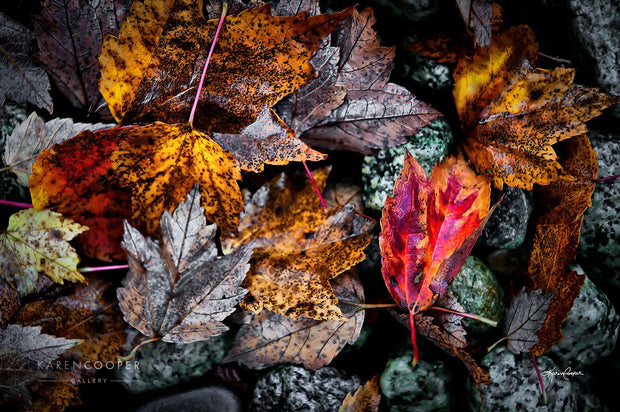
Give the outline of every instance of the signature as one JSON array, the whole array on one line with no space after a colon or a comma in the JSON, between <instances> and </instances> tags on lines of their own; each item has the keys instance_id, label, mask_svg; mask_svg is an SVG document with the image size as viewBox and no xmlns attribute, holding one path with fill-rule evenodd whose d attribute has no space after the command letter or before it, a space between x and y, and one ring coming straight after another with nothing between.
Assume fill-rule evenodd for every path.
<instances>
[{"instance_id":1,"label":"signature","mask_svg":"<svg viewBox=\"0 0 620 412\"><path fill-rule=\"evenodd\" d=\"M567 367L564 371L560 371L555 367L551 370L543 371L541 376L549 377L562 376L563 379L567 381L569 377L581 376L584 376L583 372L577 370L575 371L572 370L571 367Z\"/></svg>"}]
</instances>

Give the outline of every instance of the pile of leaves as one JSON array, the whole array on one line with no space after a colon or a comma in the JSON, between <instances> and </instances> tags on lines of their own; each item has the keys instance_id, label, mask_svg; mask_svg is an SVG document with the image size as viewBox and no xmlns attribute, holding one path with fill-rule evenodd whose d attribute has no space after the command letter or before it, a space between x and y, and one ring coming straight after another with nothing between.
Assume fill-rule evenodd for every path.
<instances>
[{"instance_id":1,"label":"pile of leaves","mask_svg":"<svg viewBox=\"0 0 620 412\"><path fill-rule=\"evenodd\" d=\"M60 409L80 403L79 383L94 376L93 369L60 367L67 361L117 362L117 358L153 340L180 343L207 340L232 328L238 332L225 361L256 369L293 362L315 370L330 363L345 346L357 342L370 302L365 302L364 286L355 269L372 239L379 237L386 299L389 293L407 319L417 360L416 332L461 360L478 385L489 384L489 373L478 365L479 353L471 345L457 313L463 309L446 290L467 258L495 206L490 195L507 185L534 191L537 199L528 269L513 281L518 287L506 316L505 336L510 350L542 355L562 338L560 328L584 280L571 269L583 216L597 179L596 155L589 144L585 122L619 99L573 83L574 70L562 67L547 70L536 68L537 42L528 26L503 27L499 8L484 1L458 2L476 41L464 50L435 41L413 46L421 53L455 63L454 102L463 137L453 153L427 175L413 157L408 154L392 195L387 197L380 223L364 214L358 186L330 179L329 155L335 151L365 153L402 144L419 128L443 115L391 80L395 48L379 44L372 10L350 7L334 14L321 14L317 1L283 0L273 5L233 0L223 21L221 4L183 0L120 0L60 2L45 0L32 30L2 15L0 69L3 75L0 97L53 113L50 82L81 118L106 122L93 124L57 118L46 122L35 112L7 138L3 159L20 184L29 187L33 208L14 213L0 239L1 336L0 345L2 399L27 408ZM376 379L345 400L347 411L379 406ZM89 273L92 268L78 267L81 260L127 266L119 276ZM310 173L309 162L324 161ZM204 86L197 92L207 62Z\"/></svg>"}]
</instances>

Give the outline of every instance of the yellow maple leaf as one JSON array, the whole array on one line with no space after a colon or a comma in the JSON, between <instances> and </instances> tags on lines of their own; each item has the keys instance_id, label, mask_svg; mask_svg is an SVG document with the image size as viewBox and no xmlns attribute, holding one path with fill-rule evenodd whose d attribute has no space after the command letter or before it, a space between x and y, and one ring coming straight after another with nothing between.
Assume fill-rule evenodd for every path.
<instances>
[{"instance_id":1,"label":"yellow maple leaf","mask_svg":"<svg viewBox=\"0 0 620 412\"><path fill-rule=\"evenodd\" d=\"M55 282L63 284L64 280L85 282L84 277L76 270L79 259L78 255L68 241L89 228L74 222L58 213L47 210L37 211L32 208L18 212L11 216L6 233L0 235L0 276L7 280L14 283L21 294L26 294L35 290L39 272L43 273Z\"/></svg>"}]
</instances>

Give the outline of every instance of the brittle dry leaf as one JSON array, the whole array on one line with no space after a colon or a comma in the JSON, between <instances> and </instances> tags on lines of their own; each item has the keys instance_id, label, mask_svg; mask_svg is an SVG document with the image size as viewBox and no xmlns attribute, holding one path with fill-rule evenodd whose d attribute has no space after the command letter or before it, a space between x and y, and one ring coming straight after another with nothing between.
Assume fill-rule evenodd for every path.
<instances>
[{"instance_id":1,"label":"brittle dry leaf","mask_svg":"<svg viewBox=\"0 0 620 412\"><path fill-rule=\"evenodd\" d=\"M341 405L338 412L378 412L381 399L381 395L379 391L379 375L375 375L372 379L368 381L357 389L355 393L348 393Z\"/></svg>"},{"instance_id":2,"label":"brittle dry leaf","mask_svg":"<svg viewBox=\"0 0 620 412\"><path fill-rule=\"evenodd\" d=\"M530 351L539 341L537 334L546 320L549 306L553 297L553 293L543 294L541 289L529 293L523 288L513 299L510 306L506 312L504 330L506 336L508 349L513 353L517 354Z\"/></svg>"}]
</instances>

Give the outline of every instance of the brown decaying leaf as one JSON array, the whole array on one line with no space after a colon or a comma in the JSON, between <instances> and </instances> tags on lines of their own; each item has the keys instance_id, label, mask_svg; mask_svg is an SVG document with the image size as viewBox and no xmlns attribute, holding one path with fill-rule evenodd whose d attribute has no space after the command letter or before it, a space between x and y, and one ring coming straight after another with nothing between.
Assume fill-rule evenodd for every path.
<instances>
[{"instance_id":1,"label":"brown decaying leaf","mask_svg":"<svg viewBox=\"0 0 620 412\"><path fill-rule=\"evenodd\" d=\"M20 305L20 294L10 284L3 279L0 279L0 328L6 328L10 319L19 311Z\"/></svg>"},{"instance_id":2,"label":"brown decaying leaf","mask_svg":"<svg viewBox=\"0 0 620 412\"><path fill-rule=\"evenodd\" d=\"M52 113L53 104L50 92L51 87L48 76L42 68L36 66L31 59L36 52L35 36L27 27L11 19L6 15L0 12L0 115L2 113L6 97L20 104L31 103Z\"/></svg>"},{"instance_id":3,"label":"brown decaying leaf","mask_svg":"<svg viewBox=\"0 0 620 412\"><path fill-rule=\"evenodd\" d=\"M520 292L514 297L509 308L507 309L505 317L504 332L507 339L507 348L512 352L516 354L523 352L527 352L539 342L537 334L543 325L547 317L547 312L554 294L554 292L543 294L541 289L528 293L523 287Z\"/></svg>"},{"instance_id":4,"label":"brown decaying leaf","mask_svg":"<svg viewBox=\"0 0 620 412\"><path fill-rule=\"evenodd\" d=\"M264 108L254 123L250 124L239 134L228 134L212 133L213 140L225 150L230 151L239 163L241 169L258 173L263 170L265 164L276 165L283 165L293 161L317 161L325 159L324 155L310 148L303 142L297 138L295 134L278 116L273 110Z\"/></svg>"},{"instance_id":5,"label":"brown decaying leaf","mask_svg":"<svg viewBox=\"0 0 620 412\"><path fill-rule=\"evenodd\" d=\"M463 38L468 39L468 37L451 37L439 34L431 37L425 38L406 47L407 50L435 60L439 63L455 63L460 59L468 55L470 50Z\"/></svg>"},{"instance_id":6,"label":"brown decaying leaf","mask_svg":"<svg viewBox=\"0 0 620 412\"><path fill-rule=\"evenodd\" d=\"M456 0L460 12L466 26L467 30L473 34L476 46L481 47L489 46L491 40L492 28L491 26L493 14L493 4L492 0Z\"/></svg>"},{"instance_id":7,"label":"brown decaying leaf","mask_svg":"<svg viewBox=\"0 0 620 412\"><path fill-rule=\"evenodd\" d=\"M347 91L344 103L334 110L315 127L308 130L302 135L302 139L313 145L332 150L351 150L369 154L372 148L389 147L404 143L409 135L441 114L418 100L407 89L392 83L388 83L393 64L395 47L380 47L376 32L372 29L375 19L371 9L366 9L360 13L355 10L336 33L335 46L340 47L340 59L338 63L336 83L332 93L340 93L339 85Z\"/></svg>"},{"instance_id":8,"label":"brown decaying leaf","mask_svg":"<svg viewBox=\"0 0 620 412\"><path fill-rule=\"evenodd\" d=\"M225 251L253 241L255 248L251 269L244 283L254 301L244 303L245 307L257 313L263 308L297 319L301 316L321 320L330 319L335 320L344 319L328 281L365 258L363 250L371 240L370 231L374 225L373 221L356 213L352 204L324 211L320 205L313 187L308 181L300 190L283 174L259 189L252 196L248 195L240 223L238 236L229 235L222 237L222 246ZM324 188L329 169L322 169L312 172L320 190Z\"/></svg>"},{"instance_id":9,"label":"brown decaying leaf","mask_svg":"<svg viewBox=\"0 0 620 412\"><path fill-rule=\"evenodd\" d=\"M28 118L14 129L12 133L6 139L4 155L4 160L10 171L17 175L17 182L24 186L29 186L29 180L35 160L42 150L63 142L86 130L94 131L115 126L114 124L104 124L74 123L72 119L67 119L56 118L46 122L33 111Z\"/></svg>"},{"instance_id":10,"label":"brown decaying leaf","mask_svg":"<svg viewBox=\"0 0 620 412\"><path fill-rule=\"evenodd\" d=\"M151 235L159 233L158 223L163 211L171 211L181 202L196 183L200 184L202 203L208 220L215 223L224 231L235 231L239 220L239 212L243 207L241 195L236 180L241 180L241 174L236 160L229 152L225 151L206 134L196 131L188 123L172 125L157 122L153 124L128 129L123 135L123 140L111 155L112 169L121 186L132 191L133 221Z\"/></svg>"},{"instance_id":11,"label":"brown decaying leaf","mask_svg":"<svg viewBox=\"0 0 620 412\"><path fill-rule=\"evenodd\" d=\"M240 286L249 268L249 260L252 253L252 245L244 245L225 256L219 257L214 239L217 229L215 225L207 225L200 199L199 189L196 185L172 215L164 211L161 220L162 245L141 235L136 229L125 223L123 246L127 253L130 270L117 292L120 307L127 322L145 335L176 343L185 343L207 339L229 329L222 321L235 310L236 306L248 292Z\"/></svg>"},{"instance_id":12,"label":"brown decaying leaf","mask_svg":"<svg viewBox=\"0 0 620 412\"><path fill-rule=\"evenodd\" d=\"M531 190L534 184L547 185L554 181L571 179L557 161L557 156L552 146L556 142L578 136L586 132L585 121L601 114L602 109L618 102L618 98L601 93L596 89L573 84L575 70L564 68L546 70L533 68L538 47L532 32L527 26L518 26L494 35L489 48L478 48L472 59L461 59L454 73L455 82L454 93L455 103L465 136L464 149L479 172L489 175L498 189L505 183L509 185Z\"/></svg>"},{"instance_id":13,"label":"brown decaying leaf","mask_svg":"<svg viewBox=\"0 0 620 412\"><path fill-rule=\"evenodd\" d=\"M339 13L309 17L305 13L292 17L272 17L270 4L227 17L217 42L217 48L210 61L207 79L201 93L194 125L200 130L224 133L237 133L256 119L264 106L271 107L283 97L314 78L315 72L309 61L323 37L329 34L350 12L351 8ZM152 57L145 57L146 65L140 63L136 68L133 62L125 63L122 48L132 46L125 36L139 36L141 27L123 25L119 37L104 45L103 55L109 56L102 61L102 90L117 119L123 123L161 121L176 123L187 121L195 96L194 90L199 80L218 21L204 19L200 3L189 0L177 0L166 18L159 20L165 23L156 47L141 49ZM115 74L108 76L108 72L121 72L116 85L109 85ZM126 109L123 102L129 105Z\"/></svg>"},{"instance_id":14,"label":"brown decaying leaf","mask_svg":"<svg viewBox=\"0 0 620 412\"><path fill-rule=\"evenodd\" d=\"M118 34L122 22L132 2L131 0L44 0L41 12L34 22L39 50L39 58L50 75L55 85L69 100L73 107L91 114L103 100L98 90L99 67L97 57L100 52L103 39L106 34L114 35Z\"/></svg>"},{"instance_id":15,"label":"brown decaying leaf","mask_svg":"<svg viewBox=\"0 0 620 412\"><path fill-rule=\"evenodd\" d=\"M235 361L252 368L262 368L284 363L303 364L306 368L316 370L330 363L347 343L352 344L356 341L360 334L364 319L364 309L352 305L347 305L343 311L345 320L318 320L301 317L297 320L266 310L252 316L248 324L242 325L224 362ZM352 302L363 303L364 298L362 285L356 272L352 270L340 275L331 281L336 298Z\"/></svg>"},{"instance_id":16,"label":"brown decaying leaf","mask_svg":"<svg viewBox=\"0 0 620 412\"><path fill-rule=\"evenodd\" d=\"M279 16L293 16L301 12L307 12L311 16L321 14L318 0L281 0L273 7L273 14Z\"/></svg>"},{"instance_id":17,"label":"brown decaying leaf","mask_svg":"<svg viewBox=\"0 0 620 412\"><path fill-rule=\"evenodd\" d=\"M368 381L363 385L359 387L355 393L348 393L340 407L338 412L378 412L381 399L381 395L379 391L379 375L375 375L372 379Z\"/></svg>"}]
</instances>

